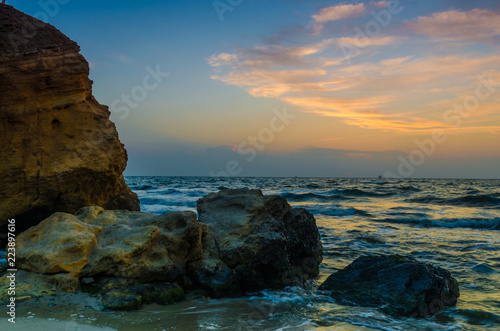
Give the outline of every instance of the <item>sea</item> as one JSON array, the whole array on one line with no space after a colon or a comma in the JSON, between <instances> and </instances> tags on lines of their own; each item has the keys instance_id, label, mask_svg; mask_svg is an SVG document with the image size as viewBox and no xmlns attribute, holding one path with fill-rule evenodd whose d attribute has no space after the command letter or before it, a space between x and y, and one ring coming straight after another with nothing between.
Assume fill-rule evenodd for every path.
<instances>
[{"instance_id":1,"label":"sea","mask_svg":"<svg viewBox=\"0 0 500 331\"><path fill-rule=\"evenodd\" d=\"M483 330L500 329L500 180L434 179L292 178L148 177L126 177L126 182L140 198L142 211L157 214L173 211L189 210L196 211L197 200L210 193L229 188L261 189L265 195L281 195L293 206L306 208L315 216L324 248L324 258L320 268L320 275L303 288L292 287L281 290L265 290L237 298L214 299L210 298L189 299L170 306L148 305L136 312L107 312L94 309L92 299L81 302L75 297L60 297L57 303L40 301L40 307L36 308L31 304L28 312L19 307L19 323L29 328L46 326L50 329L73 330L358 330ZM338 304L331 298L315 290L330 274L345 267L360 256L371 253L402 254L448 269L459 282L461 293L457 306L425 319L390 317L373 308L346 306Z\"/></svg>"}]
</instances>

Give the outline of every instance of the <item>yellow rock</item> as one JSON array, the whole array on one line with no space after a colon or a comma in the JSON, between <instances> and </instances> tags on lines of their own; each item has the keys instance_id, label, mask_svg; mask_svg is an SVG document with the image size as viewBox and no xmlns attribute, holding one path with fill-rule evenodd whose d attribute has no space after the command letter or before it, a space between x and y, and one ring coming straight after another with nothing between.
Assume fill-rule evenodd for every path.
<instances>
[{"instance_id":1,"label":"yellow rock","mask_svg":"<svg viewBox=\"0 0 500 331\"><path fill-rule=\"evenodd\" d=\"M17 265L23 269L38 273L49 274L54 274L63 272L77 275L88 262L88 257L97 244L96 236L103 228L91 225L80 221L74 216L70 214L60 213L56 213L38 225L22 233L17 239Z\"/></svg>"}]
</instances>

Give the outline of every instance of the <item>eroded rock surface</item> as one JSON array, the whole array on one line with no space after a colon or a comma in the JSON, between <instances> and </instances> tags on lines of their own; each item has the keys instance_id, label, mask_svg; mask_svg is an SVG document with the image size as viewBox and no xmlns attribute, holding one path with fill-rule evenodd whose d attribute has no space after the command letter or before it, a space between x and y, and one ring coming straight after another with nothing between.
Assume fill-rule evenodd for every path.
<instances>
[{"instance_id":1,"label":"eroded rock surface","mask_svg":"<svg viewBox=\"0 0 500 331\"><path fill-rule=\"evenodd\" d=\"M139 200L125 183L122 175L127 163L127 153L120 141L114 124L110 121L108 108L99 104L92 95L92 83L89 79L89 65L81 54L79 46L54 27L22 13L11 6L1 5L0 10L0 101L0 226L3 228L9 218L16 218L18 230L26 229L58 211L73 213L83 206L98 205L108 209L139 210Z\"/></svg>"}]
</instances>

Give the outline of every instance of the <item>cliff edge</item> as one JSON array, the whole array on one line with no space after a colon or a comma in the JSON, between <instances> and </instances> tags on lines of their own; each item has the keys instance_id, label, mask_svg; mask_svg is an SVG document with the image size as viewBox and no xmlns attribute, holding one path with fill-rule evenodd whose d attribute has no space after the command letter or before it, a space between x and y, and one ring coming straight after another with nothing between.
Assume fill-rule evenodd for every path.
<instances>
[{"instance_id":1,"label":"cliff edge","mask_svg":"<svg viewBox=\"0 0 500 331\"><path fill-rule=\"evenodd\" d=\"M127 163L127 153L120 141L115 126L110 120L108 107L100 105L92 95L92 82L89 78L89 65L81 54L79 46L54 27L21 12L8 5L0 5L0 207L0 232L6 232L3 227L9 218L16 218L18 232L36 224L56 211L73 213L83 206L96 205L109 209L139 210L139 200L126 184L122 175Z\"/></svg>"}]
</instances>

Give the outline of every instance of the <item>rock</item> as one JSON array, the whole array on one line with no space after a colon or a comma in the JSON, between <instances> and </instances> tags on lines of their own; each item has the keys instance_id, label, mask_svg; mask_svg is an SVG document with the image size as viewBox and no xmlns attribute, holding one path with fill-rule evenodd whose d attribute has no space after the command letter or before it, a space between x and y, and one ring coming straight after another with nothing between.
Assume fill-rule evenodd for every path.
<instances>
[{"instance_id":1,"label":"rock","mask_svg":"<svg viewBox=\"0 0 500 331\"><path fill-rule=\"evenodd\" d=\"M160 215L120 210L105 210L101 207L93 206L81 208L74 215L67 213L56 213L39 224L17 236L17 268L30 277L64 277L69 292L80 289L86 292L103 296L102 302L105 307L116 310L136 309L146 303L169 304L183 299L185 290L214 297L233 296L248 292L270 288L282 288L289 285L299 285L318 275L318 266L322 258L322 248L314 217L303 209L292 209L283 198L276 196L264 197L260 191L242 190L225 190L219 193L209 195L199 201L200 220L205 220L207 224L198 221L194 212L171 212ZM55 290L46 292L52 294Z\"/></svg>"},{"instance_id":2,"label":"rock","mask_svg":"<svg viewBox=\"0 0 500 331\"><path fill-rule=\"evenodd\" d=\"M190 288L200 288L208 291L209 295L214 297L231 296L241 294L240 285L233 271L219 258L220 254L214 231L205 224L199 222L202 226L202 239L203 259L188 264L187 269L187 273L188 279L193 283Z\"/></svg>"},{"instance_id":3,"label":"rock","mask_svg":"<svg viewBox=\"0 0 500 331\"><path fill-rule=\"evenodd\" d=\"M372 255L360 257L347 267L333 274L320 286L319 290L330 291L332 297L342 304L372 307L377 307L386 313L395 316L426 317L455 305L460 294L458 282L451 276L450 272L427 263L420 262L411 257L406 257L399 255Z\"/></svg>"},{"instance_id":4,"label":"rock","mask_svg":"<svg viewBox=\"0 0 500 331\"><path fill-rule=\"evenodd\" d=\"M237 189L239 190L224 190L220 192L210 194L198 201L199 221L208 225L214 232L218 246L220 259L231 269L235 272L237 279L243 291L249 291L267 288L281 288L288 285L297 285L318 275L318 267L322 259L322 247L318 230L313 216L303 209L292 209L284 198L277 196L264 196L260 190ZM224 274L223 269L219 270Z\"/></svg>"},{"instance_id":5,"label":"rock","mask_svg":"<svg viewBox=\"0 0 500 331\"><path fill-rule=\"evenodd\" d=\"M97 207L85 207L76 214L83 222L104 228L97 239L97 247L89 257L88 263L81 271L81 277L94 277L95 275L117 277L126 277L140 279L144 282L158 281L171 282L184 275L187 264L203 258L201 241L202 229L196 218L196 214L192 212L174 212L157 215L139 212L115 211L105 211L101 209L97 215L88 216L88 211Z\"/></svg>"},{"instance_id":6,"label":"rock","mask_svg":"<svg viewBox=\"0 0 500 331\"><path fill-rule=\"evenodd\" d=\"M81 54L79 46L54 27L22 13L11 6L3 5L0 9L0 105L0 141L0 226L3 230L8 218L15 218L18 232L37 224L56 211L73 213L83 206L96 205L111 209L139 210L139 200L125 183L122 174L127 164L127 153L120 141L114 124L109 120L110 114L108 108L99 104L92 95L92 83L89 79L89 65Z\"/></svg>"},{"instance_id":7,"label":"rock","mask_svg":"<svg viewBox=\"0 0 500 331\"><path fill-rule=\"evenodd\" d=\"M66 272L78 277L85 278L100 276L121 277L140 279L144 282L159 281L170 282L184 275L186 265L203 257L201 238L202 228L193 212L175 212L158 215L139 212L117 211L106 211L100 207L83 207L74 215L63 213L56 213L38 225L20 234L17 239L17 267L24 270L46 274Z\"/></svg>"},{"instance_id":8,"label":"rock","mask_svg":"<svg viewBox=\"0 0 500 331\"><path fill-rule=\"evenodd\" d=\"M71 293L76 291L79 287L79 283L78 278L66 273L46 275L22 270L18 270L15 274L16 286L15 284L16 302L22 302L34 298L62 293ZM8 275L3 275L0 279L0 304L3 305L9 302L11 296L9 293L9 285L10 281L6 276Z\"/></svg>"},{"instance_id":9,"label":"rock","mask_svg":"<svg viewBox=\"0 0 500 331\"><path fill-rule=\"evenodd\" d=\"M175 212L158 215L139 212L119 211L106 211L100 207L95 206L82 208L74 215L63 213L56 213L36 226L20 234L17 238L17 268L22 270L18 285L22 293L32 297L36 297L63 292L74 292L80 288L89 292L103 294L103 303L108 309L123 310L137 309L144 303L170 304L182 300L184 293L182 287L170 283L177 279L182 279L186 272L186 266L203 258L202 231L209 228L197 222L195 212ZM39 279L44 280L40 290L32 291ZM215 254L207 252L207 257Z\"/></svg>"},{"instance_id":10,"label":"rock","mask_svg":"<svg viewBox=\"0 0 500 331\"><path fill-rule=\"evenodd\" d=\"M126 311L139 309L144 304L156 303L162 305L168 305L182 301L184 298L184 289L176 284L160 283L143 284L133 279L115 278L103 277L96 283L83 286L84 291L91 294L104 293L102 304L105 309L118 310L126 310Z\"/></svg>"},{"instance_id":11,"label":"rock","mask_svg":"<svg viewBox=\"0 0 500 331\"><path fill-rule=\"evenodd\" d=\"M73 215L62 213L56 213L42 222L36 227L31 228L17 237L17 266L24 270L45 274L69 273L78 276L80 271L88 262L88 257L97 244L96 236L103 228L91 225L81 221Z\"/></svg>"},{"instance_id":12,"label":"rock","mask_svg":"<svg viewBox=\"0 0 500 331\"><path fill-rule=\"evenodd\" d=\"M103 300L104 308L106 309L113 310L130 311L139 309L142 305L142 296L138 295L133 295L133 294L114 291L105 294Z\"/></svg>"}]
</instances>

